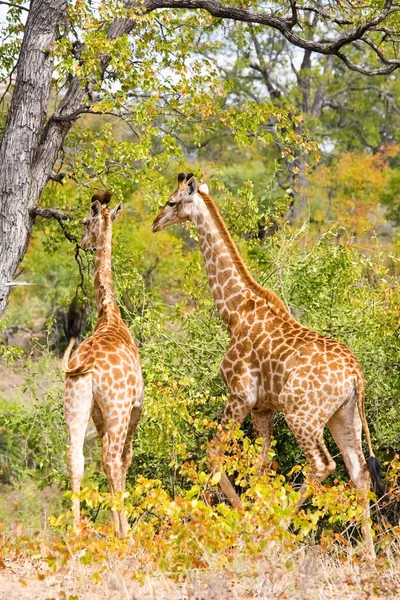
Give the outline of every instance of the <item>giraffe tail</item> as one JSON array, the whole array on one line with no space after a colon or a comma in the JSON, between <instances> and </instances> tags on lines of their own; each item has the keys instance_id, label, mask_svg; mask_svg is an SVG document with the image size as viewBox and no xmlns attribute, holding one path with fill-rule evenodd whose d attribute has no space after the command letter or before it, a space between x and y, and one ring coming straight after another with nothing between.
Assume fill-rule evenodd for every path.
<instances>
[{"instance_id":1,"label":"giraffe tail","mask_svg":"<svg viewBox=\"0 0 400 600\"><path fill-rule=\"evenodd\" d=\"M69 360L73 347L74 346L76 341L76 337L71 337L67 349L66 349L61 362L60 366L63 371L67 371L68 370L68 366Z\"/></svg>"},{"instance_id":2,"label":"giraffe tail","mask_svg":"<svg viewBox=\"0 0 400 600\"><path fill-rule=\"evenodd\" d=\"M356 391L357 405L363 428L366 438L370 456L366 460L367 466L371 477L373 489L379 499L387 493L387 489L381 477L381 467L379 462L375 456L372 446L371 437L368 424L366 417L364 400L365 396L365 387L363 375L358 375L357 378Z\"/></svg>"}]
</instances>

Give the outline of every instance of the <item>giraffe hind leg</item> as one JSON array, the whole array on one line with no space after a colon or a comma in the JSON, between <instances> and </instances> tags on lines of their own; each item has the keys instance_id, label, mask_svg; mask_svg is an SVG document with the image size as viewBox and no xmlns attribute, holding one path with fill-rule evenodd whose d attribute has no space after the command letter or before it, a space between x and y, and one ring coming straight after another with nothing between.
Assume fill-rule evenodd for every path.
<instances>
[{"instance_id":1,"label":"giraffe hind leg","mask_svg":"<svg viewBox=\"0 0 400 600\"><path fill-rule=\"evenodd\" d=\"M95 401L93 406L92 413L92 419L95 425L99 437L101 441L106 432L104 419L100 408L96 402Z\"/></svg>"},{"instance_id":2,"label":"giraffe hind leg","mask_svg":"<svg viewBox=\"0 0 400 600\"><path fill-rule=\"evenodd\" d=\"M111 458L110 443L110 435L106 430L102 437L102 462L103 470L107 477L110 495L114 497L116 492L120 491L117 478L118 465L115 460ZM118 512L112 509L111 514L115 532L119 537L121 534L121 527Z\"/></svg>"},{"instance_id":3,"label":"giraffe hind leg","mask_svg":"<svg viewBox=\"0 0 400 600\"><path fill-rule=\"evenodd\" d=\"M127 435L129 418L125 412L121 412L118 417L111 420L105 414L105 424L106 432L103 437L102 442L102 464L108 480L110 493L113 498L118 494L122 495L124 491L124 486L123 477L125 473L123 467L123 455L125 442ZM126 515L125 508L111 511L116 534L119 538L125 536L129 527Z\"/></svg>"},{"instance_id":4,"label":"giraffe hind leg","mask_svg":"<svg viewBox=\"0 0 400 600\"><path fill-rule=\"evenodd\" d=\"M309 418L304 417L303 413L299 414L297 410L292 410L289 414L285 415L286 420L294 435L299 445L303 451L311 468L312 474L318 482L322 482L336 469L336 465L327 448L323 438L323 432L324 424L320 422L311 435L308 429ZM300 489L301 497L298 503L299 508L311 494L305 483Z\"/></svg>"},{"instance_id":5,"label":"giraffe hind leg","mask_svg":"<svg viewBox=\"0 0 400 600\"><path fill-rule=\"evenodd\" d=\"M126 482L126 478L127 472L132 462L133 452L132 444L135 433L142 411L142 407L135 407L135 405L132 409L126 437L122 454L122 481L123 491L125 491Z\"/></svg>"},{"instance_id":6,"label":"giraffe hind leg","mask_svg":"<svg viewBox=\"0 0 400 600\"><path fill-rule=\"evenodd\" d=\"M72 491L75 496L72 501L72 505L74 520L74 529L78 533L80 529L80 504L78 496L84 471L84 462L83 447L86 432L92 409L93 400L92 397L92 385L91 374L78 377L67 377L65 382L64 405L64 413L69 435L69 447L67 456L71 480Z\"/></svg>"},{"instance_id":7,"label":"giraffe hind leg","mask_svg":"<svg viewBox=\"0 0 400 600\"><path fill-rule=\"evenodd\" d=\"M375 554L370 523L370 513L368 496L368 492L370 488L370 476L365 458L362 449L362 427L355 400L355 398L351 398L348 402L341 406L328 422L328 426L337 445L341 453L351 480L355 488L363 493L363 506L364 512L362 522L362 534L364 545L368 555L374 558Z\"/></svg>"}]
</instances>

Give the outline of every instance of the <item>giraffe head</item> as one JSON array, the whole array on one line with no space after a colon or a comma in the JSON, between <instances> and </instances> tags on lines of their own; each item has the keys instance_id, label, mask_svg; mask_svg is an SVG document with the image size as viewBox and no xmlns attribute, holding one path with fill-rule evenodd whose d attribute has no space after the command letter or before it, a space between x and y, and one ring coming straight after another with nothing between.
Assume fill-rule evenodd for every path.
<instances>
[{"instance_id":1,"label":"giraffe head","mask_svg":"<svg viewBox=\"0 0 400 600\"><path fill-rule=\"evenodd\" d=\"M206 184L201 184L199 189L197 181L192 173L187 174L181 173L178 176L178 188L169 197L163 208L154 221L152 227L153 232L157 232L170 225L182 223L191 219L194 202L193 202L198 194L198 190L208 193L208 188Z\"/></svg>"},{"instance_id":2,"label":"giraffe head","mask_svg":"<svg viewBox=\"0 0 400 600\"><path fill-rule=\"evenodd\" d=\"M112 192L109 190L102 192L96 192L92 197L89 215L83 219L84 231L80 244L81 248L86 249L96 246L100 230L100 225L106 214L109 210L107 206L112 196ZM122 201L115 208L110 211L111 221L114 221L120 213L122 209Z\"/></svg>"}]
</instances>

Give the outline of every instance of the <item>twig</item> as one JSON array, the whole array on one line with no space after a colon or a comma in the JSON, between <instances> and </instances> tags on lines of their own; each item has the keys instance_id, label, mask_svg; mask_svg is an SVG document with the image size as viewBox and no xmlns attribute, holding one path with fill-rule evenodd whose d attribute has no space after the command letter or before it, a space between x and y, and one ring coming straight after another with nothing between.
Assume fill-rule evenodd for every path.
<instances>
[{"instance_id":1,"label":"twig","mask_svg":"<svg viewBox=\"0 0 400 600\"><path fill-rule=\"evenodd\" d=\"M60 183L62 183L63 179L66 177L66 173L62 172L54 173L56 172L52 171L49 178L50 178L50 180Z\"/></svg>"},{"instance_id":2,"label":"twig","mask_svg":"<svg viewBox=\"0 0 400 600\"><path fill-rule=\"evenodd\" d=\"M47 209L36 207L30 210L30 214L34 219L36 216L40 216L44 218L53 218L57 220L60 225L67 240L73 243L78 243L77 238L68 232L65 227L64 221L71 221L73 217L56 209Z\"/></svg>"},{"instance_id":3,"label":"twig","mask_svg":"<svg viewBox=\"0 0 400 600\"><path fill-rule=\"evenodd\" d=\"M17 8L23 10L27 12L29 12L29 8L27 8L21 5L16 4L12 2L9 2L4 0L0 0L0 4L8 6L13 8Z\"/></svg>"},{"instance_id":4,"label":"twig","mask_svg":"<svg viewBox=\"0 0 400 600\"><path fill-rule=\"evenodd\" d=\"M78 288L80 288L85 297L86 293L84 287L84 275L82 263L82 259L80 253L81 248L80 247L78 243L77 242L76 246L74 258L77 263L80 277L80 281L78 284L76 294L77 296Z\"/></svg>"}]
</instances>

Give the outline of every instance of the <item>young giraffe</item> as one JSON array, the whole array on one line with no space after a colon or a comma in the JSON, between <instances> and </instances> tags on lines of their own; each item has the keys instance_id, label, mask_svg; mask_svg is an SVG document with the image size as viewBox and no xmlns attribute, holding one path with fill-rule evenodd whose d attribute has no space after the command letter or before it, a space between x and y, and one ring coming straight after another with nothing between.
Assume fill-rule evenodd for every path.
<instances>
[{"instance_id":1,"label":"young giraffe","mask_svg":"<svg viewBox=\"0 0 400 600\"><path fill-rule=\"evenodd\" d=\"M316 478L321 482L337 467L329 453L323 438L324 426L328 426L341 452L354 486L364 492L365 511L362 527L367 553L375 555L369 521L369 505L367 494L370 487L369 470L362 451L361 438L363 426L366 435L370 457L367 462L372 474L377 477L379 464L374 456L364 410L364 378L361 368L351 351L341 343L304 327L293 318L283 303L275 294L259 285L251 278L204 183L200 188L192 174L179 174L177 188L154 221L152 229L155 233L170 225L191 220L196 227L213 298L230 335L230 345L221 363L221 374L231 393L221 421L222 427L232 420L240 425L251 412L256 436L263 438L264 469L267 467L267 453L272 435L274 412L281 411L305 454ZM240 499L224 472L219 485L234 506L240 506ZM209 464L214 467L218 454L218 432L208 450ZM307 497L304 487L301 502Z\"/></svg>"},{"instance_id":2,"label":"young giraffe","mask_svg":"<svg viewBox=\"0 0 400 600\"><path fill-rule=\"evenodd\" d=\"M111 197L110 191L93 195L89 216L84 219L85 230L81 243L82 249L97 245L94 284L98 316L93 335L82 342L73 355L66 370L64 401L64 413L69 432L69 446L68 457L73 493L79 493L84 470L83 444L88 423L91 416L102 443L102 464L108 480L111 495L124 492L126 475L132 460L132 441L141 412L143 400L143 382L137 348L127 327L123 321L113 292L111 269L112 222L116 219L122 208L121 202L111 212L107 205ZM125 510L111 511L117 536L125 536L129 527ZM79 532L80 518L79 499L75 498L73 502L74 528Z\"/></svg>"}]
</instances>

